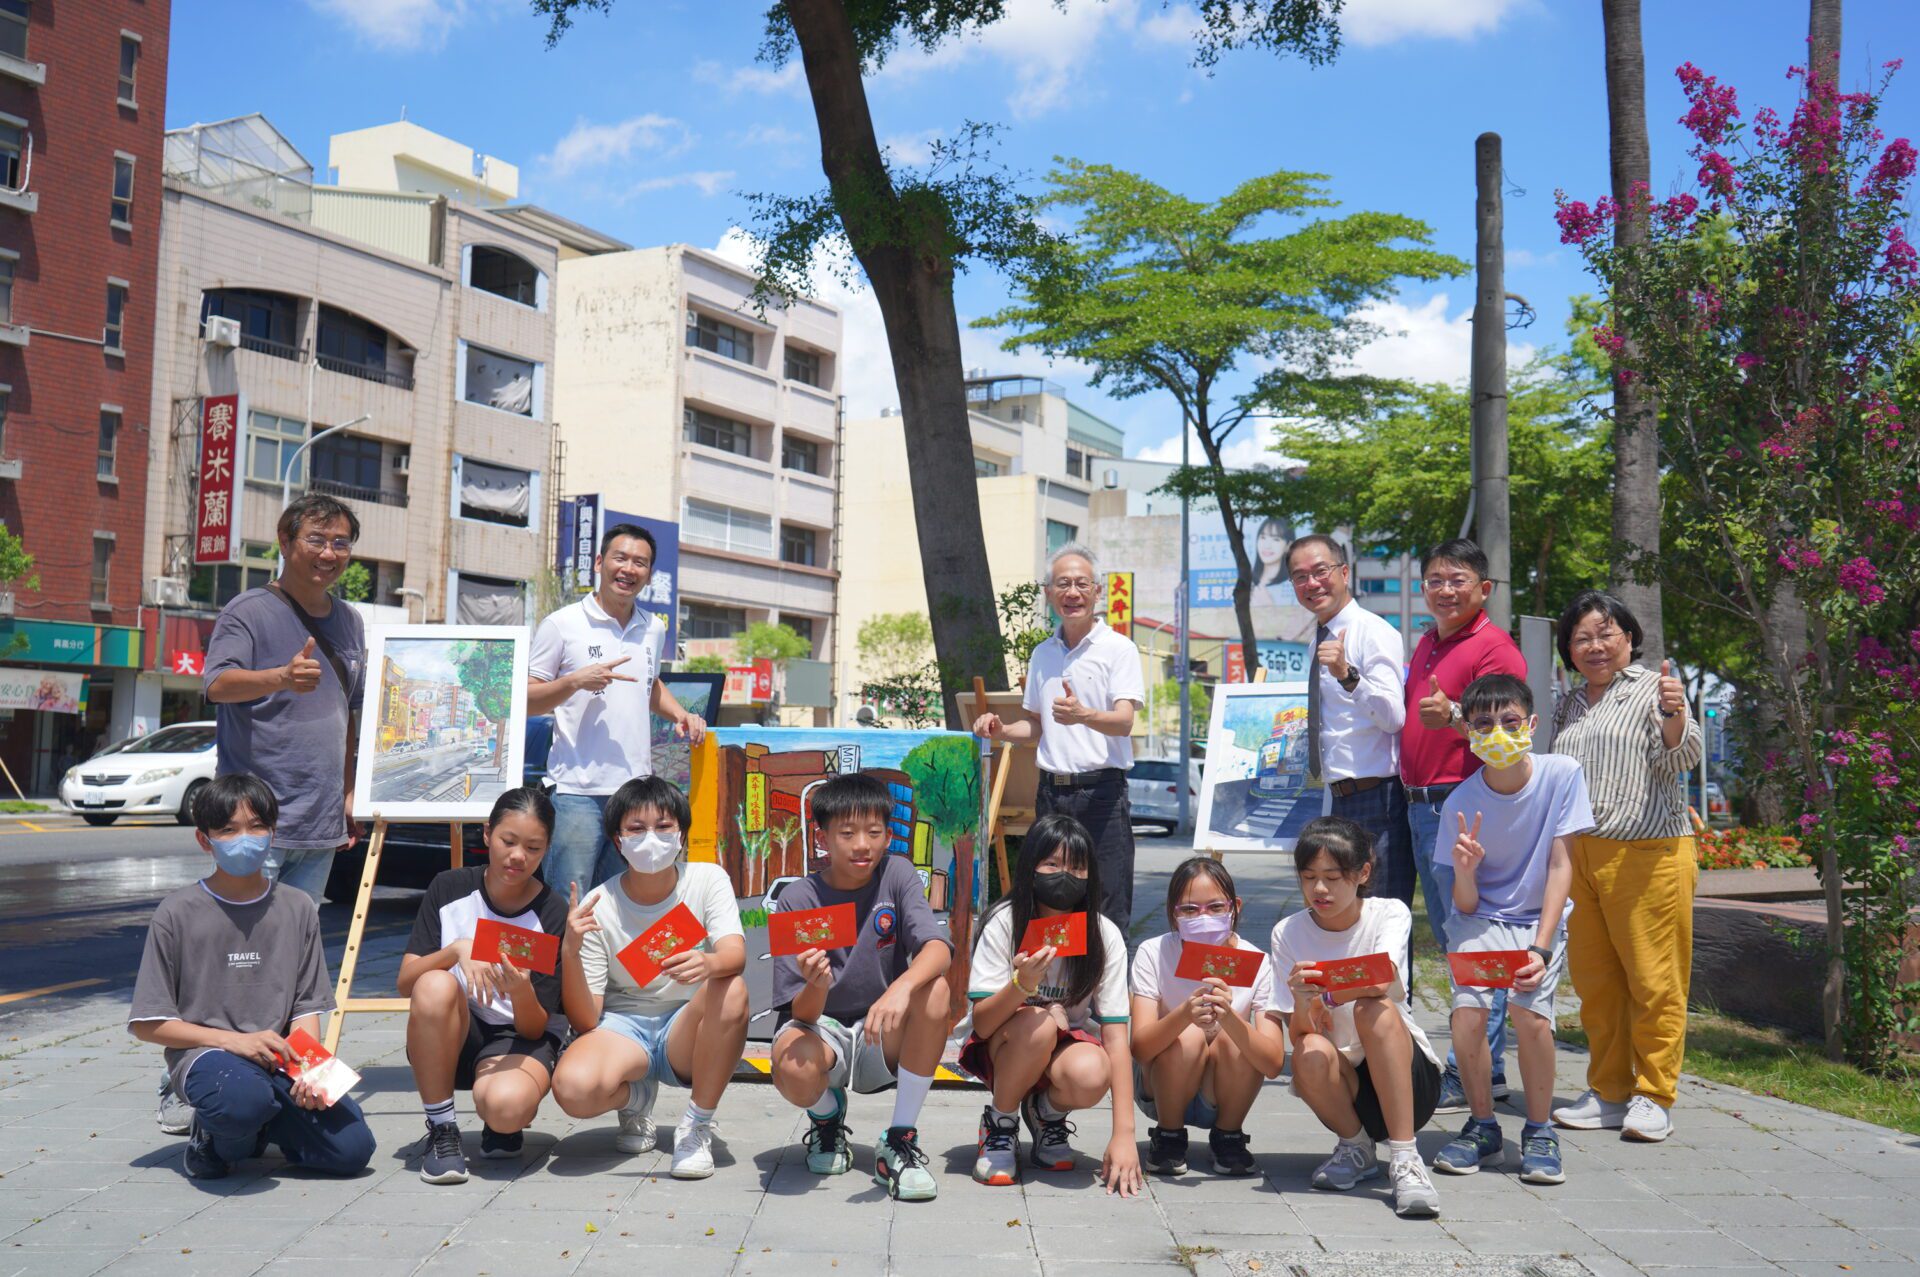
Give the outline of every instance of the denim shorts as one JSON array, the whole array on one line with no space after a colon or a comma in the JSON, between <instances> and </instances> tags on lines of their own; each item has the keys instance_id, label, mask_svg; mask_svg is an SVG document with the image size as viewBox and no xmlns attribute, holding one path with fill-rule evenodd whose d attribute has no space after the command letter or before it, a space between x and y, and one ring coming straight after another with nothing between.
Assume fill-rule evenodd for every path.
<instances>
[{"instance_id":1,"label":"denim shorts","mask_svg":"<svg viewBox=\"0 0 1920 1277\"><path fill-rule=\"evenodd\" d=\"M668 1034L672 1022L685 1008L684 1004L668 1013L652 1016L633 1014L610 1010L604 1011L598 1028L616 1033L639 1045L649 1057L647 1079L665 1082L680 1088L688 1088L691 1083L677 1075L670 1061L668 1049Z\"/></svg>"}]
</instances>

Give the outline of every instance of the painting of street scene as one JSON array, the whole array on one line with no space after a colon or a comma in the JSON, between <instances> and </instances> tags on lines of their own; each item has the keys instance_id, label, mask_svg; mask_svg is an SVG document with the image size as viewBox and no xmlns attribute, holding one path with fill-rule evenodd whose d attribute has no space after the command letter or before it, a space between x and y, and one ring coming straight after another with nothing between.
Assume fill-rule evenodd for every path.
<instances>
[{"instance_id":1,"label":"painting of street scene","mask_svg":"<svg viewBox=\"0 0 1920 1277\"><path fill-rule=\"evenodd\" d=\"M484 820L498 794L521 783L525 711L525 631L519 627L423 626L374 627L369 636L370 668L378 678L369 691L363 716L355 793L356 815L419 819Z\"/></svg>"},{"instance_id":2,"label":"painting of street scene","mask_svg":"<svg viewBox=\"0 0 1920 1277\"><path fill-rule=\"evenodd\" d=\"M1301 828L1321 813L1323 789L1308 786L1307 699L1304 684L1225 684L1215 689L1194 844L1198 850L1290 852Z\"/></svg>"}]
</instances>

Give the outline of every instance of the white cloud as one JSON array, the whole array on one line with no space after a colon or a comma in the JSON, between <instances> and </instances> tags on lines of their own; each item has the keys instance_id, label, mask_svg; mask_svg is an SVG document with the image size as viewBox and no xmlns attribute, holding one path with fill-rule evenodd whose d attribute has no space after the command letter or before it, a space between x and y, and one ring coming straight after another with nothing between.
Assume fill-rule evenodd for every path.
<instances>
[{"instance_id":1,"label":"white cloud","mask_svg":"<svg viewBox=\"0 0 1920 1277\"><path fill-rule=\"evenodd\" d=\"M1505 263L1509 268L1520 269L1556 265L1560 258L1559 250L1552 250L1542 253L1523 248L1515 248L1505 251Z\"/></svg>"},{"instance_id":2,"label":"white cloud","mask_svg":"<svg viewBox=\"0 0 1920 1277\"><path fill-rule=\"evenodd\" d=\"M1384 334L1361 349L1351 363L1355 371L1387 378L1400 378L1422 382L1465 383L1469 372L1471 345L1471 308L1465 308L1457 315L1450 314L1449 298L1437 292L1416 306L1398 298L1364 308L1360 317L1382 330ZM1532 345L1508 341L1508 362L1510 370L1529 360L1536 351Z\"/></svg>"},{"instance_id":3,"label":"white cloud","mask_svg":"<svg viewBox=\"0 0 1920 1277\"><path fill-rule=\"evenodd\" d=\"M1242 469L1256 465L1275 466L1282 460L1270 447L1272 425L1266 422L1249 421L1237 429L1229 439L1222 453L1223 463L1230 469ZM1138 459L1176 464L1180 461L1181 437L1177 432L1164 439L1140 448L1131 454ZM1204 465L1205 457L1195 436L1190 448L1190 462Z\"/></svg>"},{"instance_id":4,"label":"white cloud","mask_svg":"<svg viewBox=\"0 0 1920 1277\"><path fill-rule=\"evenodd\" d=\"M810 144L813 140L812 133L803 133L780 124L755 124L738 137L741 144L786 148Z\"/></svg>"},{"instance_id":5,"label":"white cloud","mask_svg":"<svg viewBox=\"0 0 1920 1277\"><path fill-rule=\"evenodd\" d=\"M881 139L882 150L896 163L912 166L928 165L932 158L932 145L944 136L943 130L927 129L915 133L890 135Z\"/></svg>"},{"instance_id":6,"label":"white cloud","mask_svg":"<svg viewBox=\"0 0 1920 1277\"><path fill-rule=\"evenodd\" d=\"M694 187L702 196L709 197L724 191L737 175L733 170L707 170L655 176L635 182L626 188L627 197L682 187Z\"/></svg>"},{"instance_id":7,"label":"white cloud","mask_svg":"<svg viewBox=\"0 0 1920 1277\"><path fill-rule=\"evenodd\" d=\"M1409 38L1434 38L1465 40L1493 31L1503 21L1526 4L1528 0L1347 0L1339 19L1343 37L1361 46L1378 46Z\"/></svg>"},{"instance_id":8,"label":"white cloud","mask_svg":"<svg viewBox=\"0 0 1920 1277\"><path fill-rule=\"evenodd\" d=\"M804 73L800 60L796 55L776 69L755 64L730 69L713 60L699 60L693 66L692 77L696 82L722 88L732 93L749 92L768 94L792 91L801 85Z\"/></svg>"},{"instance_id":9,"label":"white cloud","mask_svg":"<svg viewBox=\"0 0 1920 1277\"><path fill-rule=\"evenodd\" d=\"M1005 17L971 36L949 40L930 54L915 48L902 49L889 59L880 76L906 79L929 70L951 68L982 53L1013 68L1016 84L1005 103L1015 119L1031 119L1064 104L1076 92L1087 92L1091 81L1085 74L1096 46L1109 31L1132 31L1138 24L1139 0L1109 0L1058 5L1054 0L1007 0Z\"/></svg>"},{"instance_id":10,"label":"white cloud","mask_svg":"<svg viewBox=\"0 0 1920 1277\"><path fill-rule=\"evenodd\" d=\"M582 117L555 145L552 151L540 158L539 164L554 177L565 177L578 171L631 159L636 152L657 152L665 157L688 149L695 137L686 124L674 118L648 113L612 123L592 123Z\"/></svg>"},{"instance_id":11,"label":"white cloud","mask_svg":"<svg viewBox=\"0 0 1920 1277\"><path fill-rule=\"evenodd\" d=\"M1187 4L1175 4L1151 14L1140 22L1139 30L1142 37L1150 42L1178 45L1192 44L1204 24L1198 12Z\"/></svg>"},{"instance_id":12,"label":"white cloud","mask_svg":"<svg viewBox=\"0 0 1920 1277\"><path fill-rule=\"evenodd\" d=\"M452 31L480 9L500 7L504 0L307 0L308 4L321 13L340 19L363 41L381 49L403 52L441 48Z\"/></svg>"}]
</instances>

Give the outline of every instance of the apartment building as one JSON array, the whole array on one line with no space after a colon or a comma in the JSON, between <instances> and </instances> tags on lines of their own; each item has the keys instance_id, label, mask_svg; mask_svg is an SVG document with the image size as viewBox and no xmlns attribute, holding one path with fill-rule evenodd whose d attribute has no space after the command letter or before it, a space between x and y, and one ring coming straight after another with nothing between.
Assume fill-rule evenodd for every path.
<instances>
[{"instance_id":1,"label":"apartment building","mask_svg":"<svg viewBox=\"0 0 1920 1277\"><path fill-rule=\"evenodd\" d=\"M966 382L977 486L994 592L1041 578L1049 553L1070 541L1086 541L1091 525L1090 501L1123 453L1124 435L1119 429L1068 400L1062 386L1035 377L973 373ZM844 635L837 677L843 721L851 721L863 678L854 646L861 624L879 614L926 611L927 606L904 435L911 424L895 412L880 417L848 422L841 628Z\"/></svg>"},{"instance_id":2,"label":"apartment building","mask_svg":"<svg viewBox=\"0 0 1920 1277\"><path fill-rule=\"evenodd\" d=\"M550 561L554 456L550 373L554 358L552 287L559 254L554 239L441 192L315 185L311 164L261 115L169 132L151 414L154 424L144 576L149 580L150 663L141 680L140 711L160 723L199 709L199 662L216 610L241 590L264 584L274 573L275 524L284 496L315 490L346 500L362 523L355 561L367 569L364 599L416 621L522 623ZM237 394L245 434L236 473L233 552L219 563L196 562L195 516L203 485L202 417L208 402ZM470 175L480 169L467 149L431 134L424 158ZM410 126L388 137L408 143L424 132ZM501 185L489 197L502 204L518 191Z\"/></svg>"},{"instance_id":3,"label":"apartment building","mask_svg":"<svg viewBox=\"0 0 1920 1277\"><path fill-rule=\"evenodd\" d=\"M753 302L754 276L732 262L688 245L596 253L575 236L559 267L556 421L569 463L568 492L601 493L610 507L678 526L678 654L729 650L732 638L754 621L782 621L810 642L815 660L833 660L839 587L841 470L839 375L842 319L838 309L807 299L760 310Z\"/></svg>"},{"instance_id":4,"label":"apartment building","mask_svg":"<svg viewBox=\"0 0 1920 1277\"><path fill-rule=\"evenodd\" d=\"M160 243L161 162L170 0L0 0L0 522L34 557L38 583L0 581L0 758L23 787L45 791L68 765L129 728L140 665L141 550L146 508L156 270Z\"/></svg>"}]
</instances>

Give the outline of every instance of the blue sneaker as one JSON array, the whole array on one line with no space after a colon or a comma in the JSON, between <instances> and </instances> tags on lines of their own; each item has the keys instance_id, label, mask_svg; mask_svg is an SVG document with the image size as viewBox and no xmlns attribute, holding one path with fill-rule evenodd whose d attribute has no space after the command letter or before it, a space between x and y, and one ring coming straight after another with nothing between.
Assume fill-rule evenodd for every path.
<instances>
[{"instance_id":1,"label":"blue sneaker","mask_svg":"<svg viewBox=\"0 0 1920 1277\"><path fill-rule=\"evenodd\" d=\"M1459 1074L1453 1068L1443 1071L1435 1114L1467 1113L1470 1109ZM1491 1080L1491 1098L1496 1103L1506 1100L1510 1095L1509 1085L1504 1075L1496 1074Z\"/></svg>"},{"instance_id":2,"label":"blue sneaker","mask_svg":"<svg viewBox=\"0 0 1920 1277\"><path fill-rule=\"evenodd\" d=\"M1483 1122L1470 1117L1459 1134L1439 1151L1432 1163L1434 1169L1449 1173L1463 1175L1477 1173L1483 1160L1498 1159L1504 1150L1503 1137L1497 1122Z\"/></svg>"},{"instance_id":3,"label":"blue sneaker","mask_svg":"<svg viewBox=\"0 0 1920 1277\"><path fill-rule=\"evenodd\" d=\"M1524 1183L1552 1185L1563 1183L1565 1179L1559 1142L1549 1126L1528 1124L1523 1129L1521 1140L1522 1153L1520 1179Z\"/></svg>"}]
</instances>

